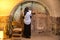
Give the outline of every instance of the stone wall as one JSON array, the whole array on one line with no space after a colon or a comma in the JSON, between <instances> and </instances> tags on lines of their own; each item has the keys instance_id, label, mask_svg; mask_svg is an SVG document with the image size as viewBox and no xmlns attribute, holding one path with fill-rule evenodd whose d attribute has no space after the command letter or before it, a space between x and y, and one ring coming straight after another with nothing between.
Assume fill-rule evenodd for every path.
<instances>
[{"instance_id":1,"label":"stone wall","mask_svg":"<svg viewBox=\"0 0 60 40\"><path fill-rule=\"evenodd\" d=\"M9 17L7 16L0 16L0 30L4 30L5 33L6 31L6 25L7 27Z\"/></svg>"},{"instance_id":2,"label":"stone wall","mask_svg":"<svg viewBox=\"0 0 60 40\"><path fill-rule=\"evenodd\" d=\"M58 0L24 0L27 1L36 1L42 3L46 8L47 6L48 11L50 15L48 18L48 25L49 27L47 28L51 28L51 31L56 34L60 28L60 23L59 18L60 20L59 16L60 18L60 7L59 9L60 5L60 1Z\"/></svg>"},{"instance_id":3,"label":"stone wall","mask_svg":"<svg viewBox=\"0 0 60 40\"><path fill-rule=\"evenodd\" d=\"M60 17L57 17L56 20L56 27L57 25L56 30L56 34L59 34L60 36Z\"/></svg>"}]
</instances>

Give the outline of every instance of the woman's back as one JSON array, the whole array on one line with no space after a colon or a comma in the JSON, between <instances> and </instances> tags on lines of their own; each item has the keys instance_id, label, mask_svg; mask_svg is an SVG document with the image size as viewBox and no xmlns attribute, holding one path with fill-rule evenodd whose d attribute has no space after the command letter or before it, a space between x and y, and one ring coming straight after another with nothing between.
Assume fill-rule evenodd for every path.
<instances>
[{"instance_id":1,"label":"woman's back","mask_svg":"<svg viewBox=\"0 0 60 40\"><path fill-rule=\"evenodd\" d=\"M29 12L27 12L24 18L24 23L28 25L29 24L31 23L31 17L30 19L31 13L30 9Z\"/></svg>"}]
</instances>

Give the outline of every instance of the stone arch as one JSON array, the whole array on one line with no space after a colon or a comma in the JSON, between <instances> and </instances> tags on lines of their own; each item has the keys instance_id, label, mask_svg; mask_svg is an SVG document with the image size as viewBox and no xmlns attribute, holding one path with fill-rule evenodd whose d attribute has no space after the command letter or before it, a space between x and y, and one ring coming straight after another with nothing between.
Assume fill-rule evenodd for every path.
<instances>
[{"instance_id":1,"label":"stone arch","mask_svg":"<svg viewBox=\"0 0 60 40\"><path fill-rule=\"evenodd\" d=\"M43 6L46 10L49 16L50 14L49 8L42 2L32 1L26 1L21 3L20 3L15 6L10 13L11 18L14 14L14 13L18 7L19 6L25 4L23 3L32 2L38 3L38 4Z\"/></svg>"},{"instance_id":2,"label":"stone arch","mask_svg":"<svg viewBox=\"0 0 60 40\"><path fill-rule=\"evenodd\" d=\"M35 1L26 1L18 4L13 8L9 17L9 22L10 26L13 19L14 14L16 10L19 6L29 2L30 2L34 3L32 2L37 3L40 5L41 5L46 9L48 17L50 16L50 12L49 9L44 3ZM48 20L48 19L47 18L47 20Z\"/></svg>"}]
</instances>

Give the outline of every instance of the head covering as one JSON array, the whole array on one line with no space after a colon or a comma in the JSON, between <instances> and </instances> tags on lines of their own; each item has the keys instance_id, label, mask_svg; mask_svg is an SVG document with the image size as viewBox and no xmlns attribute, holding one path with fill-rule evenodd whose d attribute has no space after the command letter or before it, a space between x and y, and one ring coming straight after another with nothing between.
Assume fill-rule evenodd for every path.
<instances>
[{"instance_id":1,"label":"head covering","mask_svg":"<svg viewBox=\"0 0 60 40\"><path fill-rule=\"evenodd\" d=\"M24 14L25 16L28 11L29 9L27 6L24 10Z\"/></svg>"}]
</instances>

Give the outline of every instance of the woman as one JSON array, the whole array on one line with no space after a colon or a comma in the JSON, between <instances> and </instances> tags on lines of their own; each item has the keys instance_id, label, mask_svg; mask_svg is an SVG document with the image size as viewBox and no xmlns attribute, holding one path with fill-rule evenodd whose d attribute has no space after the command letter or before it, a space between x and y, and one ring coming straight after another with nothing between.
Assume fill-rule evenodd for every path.
<instances>
[{"instance_id":1,"label":"woman","mask_svg":"<svg viewBox=\"0 0 60 40\"><path fill-rule=\"evenodd\" d=\"M31 9L30 11L28 7L26 7L24 11L24 32L23 33L24 37L29 38L30 38L31 34Z\"/></svg>"}]
</instances>

